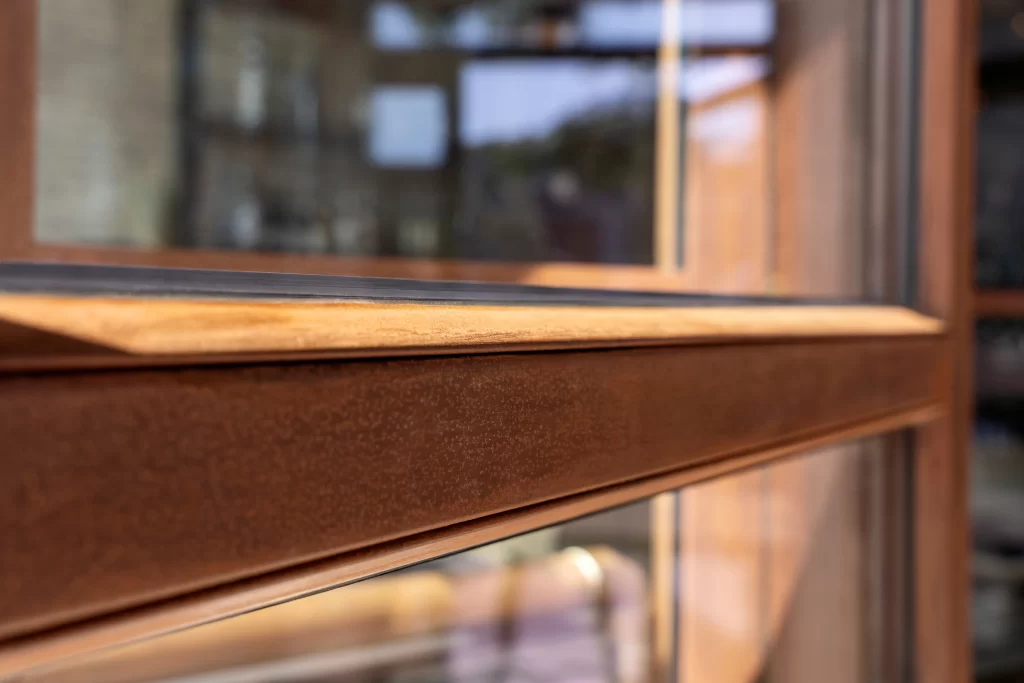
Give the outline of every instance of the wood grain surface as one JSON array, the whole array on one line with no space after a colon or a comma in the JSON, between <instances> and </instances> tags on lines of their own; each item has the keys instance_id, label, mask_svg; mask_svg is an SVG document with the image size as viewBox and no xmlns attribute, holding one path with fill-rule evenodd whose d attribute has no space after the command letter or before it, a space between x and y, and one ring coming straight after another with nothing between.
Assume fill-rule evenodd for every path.
<instances>
[{"instance_id":1,"label":"wood grain surface","mask_svg":"<svg viewBox=\"0 0 1024 683\"><path fill-rule=\"evenodd\" d=\"M973 251L975 154L974 147L977 101L977 48L979 3L974 0L931 0L921 4L923 46L921 87L920 208L918 286L920 310L943 319L949 327L949 339L935 371L941 382L945 418L917 431L914 486L915 616L916 679L938 683L965 683L972 678L970 619L971 555L969 502L970 452L973 406Z\"/></svg>"},{"instance_id":2,"label":"wood grain surface","mask_svg":"<svg viewBox=\"0 0 1024 683\"><path fill-rule=\"evenodd\" d=\"M7 637L169 597L482 516L663 472L931 403L939 387L933 369L941 338L922 337L662 348L220 368L7 376L0 384L0 433L4 434L5 456L0 462L0 552L6 568L0 576L0 634Z\"/></svg>"},{"instance_id":3,"label":"wood grain surface","mask_svg":"<svg viewBox=\"0 0 1024 683\"><path fill-rule=\"evenodd\" d=\"M301 303L0 295L0 367L21 369L59 363L137 362L143 357L217 356L278 353L392 356L396 350L442 353L490 350L627 346L777 338L931 335L941 333L941 323L911 311L895 307L851 306L788 306L649 308L453 305L384 303Z\"/></svg>"},{"instance_id":4,"label":"wood grain surface","mask_svg":"<svg viewBox=\"0 0 1024 683\"><path fill-rule=\"evenodd\" d=\"M664 473L471 520L290 568L263 574L247 581L239 581L34 634L0 642L0 675L14 674L39 667L47 667L119 645L131 643L314 594L322 590L377 575L382 572L435 558L691 485L850 440L934 421L942 415L934 406L901 411L789 441L773 447L734 454L729 457L694 466L686 466Z\"/></svg>"}]
</instances>

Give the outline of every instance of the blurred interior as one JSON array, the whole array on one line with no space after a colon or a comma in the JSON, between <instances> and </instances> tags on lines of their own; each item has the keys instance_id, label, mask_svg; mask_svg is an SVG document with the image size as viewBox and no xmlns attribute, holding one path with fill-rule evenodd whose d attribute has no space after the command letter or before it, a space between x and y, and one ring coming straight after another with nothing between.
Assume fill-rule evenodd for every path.
<instances>
[{"instance_id":1,"label":"blurred interior","mask_svg":"<svg viewBox=\"0 0 1024 683\"><path fill-rule=\"evenodd\" d=\"M904 177L909 135L899 127L908 105L906 2L796 0L41 0L36 233L46 259L675 290L882 297L892 289Z\"/></svg>"},{"instance_id":2,"label":"blurred interior","mask_svg":"<svg viewBox=\"0 0 1024 683\"><path fill-rule=\"evenodd\" d=\"M972 618L977 681L996 683L1024 680L1024 337L1023 308L1024 266L1024 116L1024 3L1020 0L982 0L980 10L977 139L977 182L975 227L977 306L975 385L977 394L972 457L971 505L974 550Z\"/></svg>"},{"instance_id":3,"label":"blurred interior","mask_svg":"<svg viewBox=\"0 0 1024 683\"><path fill-rule=\"evenodd\" d=\"M307 682L412 683L476 681L650 683L685 681L812 683L901 680L907 665L906 578L909 518L900 506L907 462L888 437L838 446L701 484L280 605L25 674L22 683L258 683Z\"/></svg>"}]
</instances>

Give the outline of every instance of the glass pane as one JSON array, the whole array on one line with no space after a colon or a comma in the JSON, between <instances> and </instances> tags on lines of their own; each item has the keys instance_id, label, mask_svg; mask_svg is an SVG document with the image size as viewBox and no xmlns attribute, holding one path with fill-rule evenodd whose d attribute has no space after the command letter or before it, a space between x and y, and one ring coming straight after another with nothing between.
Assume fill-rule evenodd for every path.
<instances>
[{"instance_id":1,"label":"glass pane","mask_svg":"<svg viewBox=\"0 0 1024 683\"><path fill-rule=\"evenodd\" d=\"M980 5L979 62L979 103L977 119L976 268L978 315L976 343L976 417L972 451L971 496L973 555L972 561L973 589L971 609L976 680L990 683L1024 680L1024 318L1024 246L1022 216L1024 185L1024 3L1020 0L981 0Z\"/></svg>"},{"instance_id":2,"label":"glass pane","mask_svg":"<svg viewBox=\"0 0 1024 683\"><path fill-rule=\"evenodd\" d=\"M875 12L876 0L759 0L234 0L40 0L36 237L39 244L221 252L223 267L725 292L859 295L882 287L898 233L906 226L896 200L909 138L899 126L909 79L908 22L898 21L912 0L893 2ZM241 252L348 256L348 260L231 260ZM74 261L77 252L41 251ZM422 266L441 258L444 268Z\"/></svg>"},{"instance_id":3,"label":"glass pane","mask_svg":"<svg viewBox=\"0 0 1024 683\"><path fill-rule=\"evenodd\" d=\"M680 681L815 683L819 682L908 681L909 616L908 553L910 542L906 491L909 461L900 435L834 446L757 469L685 489L681 492L681 624Z\"/></svg>"},{"instance_id":4,"label":"glass pane","mask_svg":"<svg viewBox=\"0 0 1024 683\"><path fill-rule=\"evenodd\" d=\"M194 683L340 681L438 681L667 683L674 681L754 682L904 681L908 546L903 450L897 440L880 438L837 447L725 477L295 601L28 674L25 683L186 681Z\"/></svg>"},{"instance_id":5,"label":"glass pane","mask_svg":"<svg viewBox=\"0 0 1024 683\"><path fill-rule=\"evenodd\" d=\"M982 0L981 4L980 63L980 103L977 120L977 153L976 276L979 287L1024 287L1024 241L1021 237L1020 222L1024 206L1021 193L1024 183L1024 77L1024 3L1019 0Z\"/></svg>"},{"instance_id":6,"label":"glass pane","mask_svg":"<svg viewBox=\"0 0 1024 683\"><path fill-rule=\"evenodd\" d=\"M131 681L184 680L209 683L291 681L651 681L649 587L652 570L652 504L645 501L482 547L335 590L144 643L31 680L124 683Z\"/></svg>"},{"instance_id":7,"label":"glass pane","mask_svg":"<svg viewBox=\"0 0 1024 683\"><path fill-rule=\"evenodd\" d=\"M971 508L973 519L972 537L974 545L972 620L978 681L1018 680L1024 673L1024 513L1024 322L1011 319L980 320L977 327L977 409L972 453Z\"/></svg>"}]
</instances>

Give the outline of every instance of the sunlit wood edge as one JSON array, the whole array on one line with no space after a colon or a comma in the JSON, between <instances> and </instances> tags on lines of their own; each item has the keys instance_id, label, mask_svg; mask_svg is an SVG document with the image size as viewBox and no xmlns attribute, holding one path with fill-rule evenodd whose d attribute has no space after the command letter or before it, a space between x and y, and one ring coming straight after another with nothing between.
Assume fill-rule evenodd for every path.
<instances>
[{"instance_id":1,"label":"sunlit wood edge","mask_svg":"<svg viewBox=\"0 0 1024 683\"><path fill-rule=\"evenodd\" d=\"M314 302L235 301L0 295L0 322L7 325L8 333L0 325L0 360L68 356L168 356L290 353L389 354L397 350L442 352L496 349L631 345L635 343L699 343L717 340L783 338L932 335L943 332L943 323L910 310L891 306L702 306L671 308L459 305L356 302ZM76 353L52 342L56 340L80 343L87 350Z\"/></svg>"},{"instance_id":2,"label":"sunlit wood edge","mask_svg":"<svg viewBox=\"0 0 1024 683\"><path fill-rule=\"evenodd\" d=\"M8 676L77 656L81 656L244 613L341 586L399 568L457 552L704 481L834 444L930 423L943 415L937 404L929 404L881 416L758 451L733 454L708 463L459 524L303 566L144 607L0 644L0 676Z\"/></svg>"}]
</instances>

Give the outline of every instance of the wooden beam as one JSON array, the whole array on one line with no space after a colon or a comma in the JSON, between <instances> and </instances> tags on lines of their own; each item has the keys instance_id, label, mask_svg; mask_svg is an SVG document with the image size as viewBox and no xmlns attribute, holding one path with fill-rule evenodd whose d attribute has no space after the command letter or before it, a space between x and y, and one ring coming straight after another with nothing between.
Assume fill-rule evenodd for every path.
<instances>
[{"instance_id":1,"label":"wooden beam","mask_svg":"<svg viewBox=\"0 0 1024 683\"><path fill-rule=\"evenodd\" d=\"M351 302L317 303L0 295L0 368L20 370L52 367L185 364L249 359L287 353L291 358L454 354L468 352L720 343L766 339L927 336L941 334L941 323L899 307L845 306L698 306L682 308L449 305Z\"/></svg>"}]
</instances>

